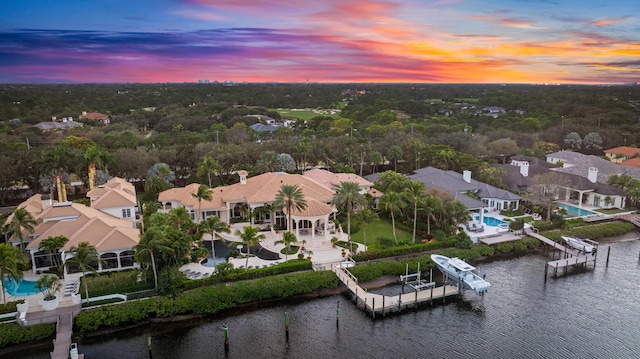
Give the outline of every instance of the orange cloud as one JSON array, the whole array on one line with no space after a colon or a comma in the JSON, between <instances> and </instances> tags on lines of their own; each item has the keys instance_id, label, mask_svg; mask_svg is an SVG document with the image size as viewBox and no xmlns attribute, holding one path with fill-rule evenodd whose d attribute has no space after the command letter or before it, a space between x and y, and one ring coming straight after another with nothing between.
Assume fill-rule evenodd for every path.
<instances>
[{"instance_id":1,"label":"orange cloud","mask_svg":"<svg viewBox=\"0 0 640 359\"><path fill-rule=\"evenodd\" d=\"M591 25L600 27L609 26L626 21L626 20L630 18L627 16L623 16L625 17L611 18L606 18L598 20L593 21L592 20Z\"/></svg>"}]
</instances>

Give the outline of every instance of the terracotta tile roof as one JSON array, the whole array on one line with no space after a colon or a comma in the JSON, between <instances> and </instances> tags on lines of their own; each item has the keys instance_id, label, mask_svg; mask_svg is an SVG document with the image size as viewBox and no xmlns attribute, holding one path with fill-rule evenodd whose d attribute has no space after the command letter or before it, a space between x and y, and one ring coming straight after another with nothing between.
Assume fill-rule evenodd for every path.
<instances>
[{"instance_id":1,"label":"terracotta tile roof","mask_svg":"<svg viewBox=\"0 0 640 359\"><path fill-rule=\"evenodd\" d=\"M135 206L137 202L135 196L120 189L110 189L105 193L95 200L92 200L91 206L95 209L116 207Z\"/></svg>"},{"instance_id":2,"label":"terracotta tile roof","mask_svg":"<svg viewBox=\"0 0 640 359\"><path fill-rule=\"evenodd\" d=\"M342 182L354 182L364 188L373 186L373 183L362 177L355 174L345 173L333 173L329 171L315 168L304 172L303 175L312 179L326 187L332 189L337 186Z\"/></svg>"},{"instance_id":3,"label":"terracotta tile roof","mask_svg":"<svg viewBox=\"0 0 640 359\"><path fill-rule=\"evenodd\" d=\"M300 210L293 209L292 216L311 217L319 217L327 215L333 212L334 208L331 206L311 198L306 200L307 202L307 206L304 210L300 211ZM286 207L282 210L286 214L287 212Z\"/></svg>"},{"instance_id":4,"label":"terracotta tile roof","mask_svg":"<svg viewBox=\"0 0 640 359\"><path fill-rule=\"evenodd\" d=\"M127 220L115 218L103 212L97 211L98 216L92 217L83 211L79 211L79 217L73 220L52 220L41 224L36 227L34 233L37 237L28 244L27 249L38 249L41 241L49 237L63 235L70 240L61 250L69 250L72 246L76 246L81 242L87 242L94 246L100 252L111 250L132 248L139 240L139 232L137 228L134 228L132 222Z\"/></svg>"},{"instance_id":5,"label":"terracotta tile roof","mask_svg":"<svg viewBox=\"0 0 640 359\"><path fill-rule=\"evenodd\" d=\"M243 202L259 204L273 202L278 191L283 185L298 185L301 189L306 199L314 199L326 203L330 202L333 195L333 191L312 179L298 174L291 174L280 172L270 172L246 179L246 184L239 183L218 189L222 196L222 200L226 202Z\"/></svg>"},{"instance_id":6,"label":"terracotta tile roof","mask_svg":"<svg viewBox=\"0 0 640 359\"><path fill-rule=\"evenodd\" d=\"M605 153L617 154L621 154L626 156L631 157L637 154L640 154L640 148L631 147L625 146L621 146L615 148L604 150Z\"/></svg>"},{"instance_id":7,"label":"terracotta tile roof","mask_svg":"<svg viewBox=\"0 0 640 359\"><path fill-rule=\"evenodd\" d=\"M159 202L177 201L182 205L186 207L190 207L195 209L198 208L198 203L197 199L191 195L196 193L200 184L196 183L191 184L181 188L173 188L160 193L158 198ZM200 205L202 210L221 209L226 209L226 205L222 198L222 194L227 187L218 187L211 189L212 196L212 200L210 201L203 200Z\"/></svg>"},{"instance_id":8,"label":"terracotta tile roof","mask_svg":"<svg viewBox=\"0 0 640 359\"><path fill-rule=\"evenodd\" d=\"M640 168L640 158L634 158L621 162L620 165L624 166Z\"/></svg>"},{"instance_id":9,"label":"terracotta tile roof","mask_svg":"<svg viewBox=\"0 0 640 359\"><path fill-rule=\"evenodd\" d=\"M86 112L88 113L83 113L78 117L80 118L84 118L94 120L104 121L108 121L109 119L109 115L107 115L99 113L91 112Z\"/></svg>"}]
</instances>

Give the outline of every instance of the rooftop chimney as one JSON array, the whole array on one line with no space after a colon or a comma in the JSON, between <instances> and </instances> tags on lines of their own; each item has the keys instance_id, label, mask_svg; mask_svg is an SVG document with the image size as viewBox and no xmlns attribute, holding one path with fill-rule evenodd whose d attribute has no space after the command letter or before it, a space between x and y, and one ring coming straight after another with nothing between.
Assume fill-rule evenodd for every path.
<instances>
[{"instance_id":1,"label":"rooftop chimney","mask_svg":"<svg viewBox=\"0 0 640 359\"><path fill-rule=\"evenodd\" d=\"M588 180L593 183L596 183L597 181L598 172L598 168L594 167L590 167L589 169L588 176Z\"/></svg>"},{"instance_id":2,"label":"rooftop chimney","mask_svg":"<svg viewBox=\"0 0 640 359\"><path fill-rule=\"evenodd\" d=\"M463 172L463 180L468 183L471 183L471 172L472 171L466 170L464 171Z\"/></svg>"},{"instance_id":3,"label":"rooftop chimney","mask_svg":"<svg viewBox=\"0 0 640 359\"><path fill-rule=\"evenodd\" d=\"M521 163L519 167L520 167L520 174L524 177L528 177L529 168L529 164L528 162L525 162Z\"/></svg>"},{"instance_id":4,"label":"rooftop chimney","mask_svg":"<svg viewBox=\"0 0 640 359\"><path fill-rule=\"evenodd\" d=\"M240 178L240 184L242 185L246 185L247 176L248 172L244 170L241 170L237 172Z\"/></svg>"}]
</instances>

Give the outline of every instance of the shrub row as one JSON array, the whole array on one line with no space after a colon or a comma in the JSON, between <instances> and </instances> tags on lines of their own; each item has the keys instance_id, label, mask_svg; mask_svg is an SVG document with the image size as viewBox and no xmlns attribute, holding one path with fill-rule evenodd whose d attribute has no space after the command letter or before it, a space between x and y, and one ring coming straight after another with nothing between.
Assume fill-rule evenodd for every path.
<instances>
[{"instance_id":1,"label":"shrub row","mask_svg":"<svg viewBox=\"0 0 640 359\"><path fill-rule=\"evenodd\" d=\"M178 298L158 297L116 305L84 310L75 318L75 324L78 330L83 333L96 330L134 324L152 318L168 317L184 314L213 314L225 309L231 308L239 304L269 299L286 297L308 293L321 288L335 288L338 284L338 279L333 272L328 271L316 272L306 272L292 273L223 285L202 287L185 292Z\"/></svg>"},{"instance_id":2,"label":"shrub row","mask_svg":"<svg viewBox=\"0 0 640 359\"><path fill-rule=\"evenodd\" d=\"M432 250L455 246L457 242L457 238L454 237L443 240L436 240L425 243L408 245L407 246L378 249L370 249L365 252L360 252L352 256L355 261L364 261L384 258L407 255L419 253Z\"/></svg>"},{"instance_id":3,"label":"shrub row","mask_svg":"<svg viewBox=\"0 0 640 359\"><path fill-rule=\"evenodd\" d=\"M0 305L0 314L12 313L17 311L17 304L25 303L24 302L24 300L20 300L16 301L8 302L5 304Z\"/></svg>"},{"instance_id":4,"label":"shrub row","mask_svg":"<svg viewBox=\"0 0 640 359\"><path fill-rule=\"evenodd\" d=\"M348 269L360 281L365 281L370 280L387 275L401 275L405 273L407 269L407 263L409 266L409 272L413 272L417 271L419 263L421 269L435 268L435 263L431 260L430 255L425 254L417 257L405 258L393 260L389 260L373 263L360 263L356 266ZM494 246L484 245L476 245L468 249L451 247L442 249L439 253L448 257L457 257L463 260L468 261L481 257L492 256L497 252L501 253L505 253L539 247L540 243L537 239L527 237L520 240L503 243Z\"/></svg>"},{"instance_id":5,"label":"shrub row","mask_svg":"<svg viewBox=\"0 0 640 359\"><path fill-rule=\"evenodd\" d=\"M577 235L592 239L596 239L624 234L634 230L635 228L633 224L627 222L617 221L605 223L571 228L571 231L563 230L556 230L541 232L542 235L557 242L562 242L561 235Z\"/></svg>"},{"instance_id":6,"label":"shrub row","mask_svg":"<svg viewBox=\"0 0 640 359\"><path fill-rule=\"evenodd\" d=\"M54 323L46 324L41 324L25 327L19 325L15 323L6 323L1 325L0 326L0 348L4 348L10 346L23 343L38 341L55 337L56 328Z\"/></svg>"}]
</instances>

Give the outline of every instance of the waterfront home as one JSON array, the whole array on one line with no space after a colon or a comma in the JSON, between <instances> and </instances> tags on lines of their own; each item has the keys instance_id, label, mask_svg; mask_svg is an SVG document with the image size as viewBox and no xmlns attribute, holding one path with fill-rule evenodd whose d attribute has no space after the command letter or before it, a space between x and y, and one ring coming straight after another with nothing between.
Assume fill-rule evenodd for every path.
<instances>
[{"instance_id":1,"label":"waterfront home","mask_svg":"<svg viewBox=\"0 0 640 359\"><path fill-rule=\"evenodd\" d=\"M482 223L485 210L488 211L498 211L506 209L518 209L520 205L521 196L476 180L471 177L471 171L463 171L463 174L450 170L446 171L432 167L426 167L414 171L414 174L408 176L410 179L419 181L425 184L427 189L434 188L446 191L452 194L454 198L464 204L469 211L478 213L480 223Z\"/></svg>"},{"instance_id":2,"label":"waterfront home","mask_svg":"<svg viewBox=\"0 0 640 359\"><path fill-rule=\"evenodd\" d=\"M617 147L605 150L604 151L606 158L612 162L625 166L639 167L634 165L636 163L640 156L640 148L624 146L619 146L621 147ZM632 162L632 159L637 160Z\"/></svg>"},{"instance_id":3,"label":"waterfront home","mask_svg":"<svg viewBox=\"0 0 640 359\"><path fill-rule=\"evenodd\" d=\"M552 171L560 172L567 178L569 185L564 187L565 195L560 200L577 204L580 208L583 204L599 208L624 208L626 201L626 192L599 181L604 176L600 176L598 167L585 167L580 161L582 160L587 163L608 164L607 169L615 170L622 167L601 159L596 160L590 156L579 154L569 151L562 151L551 158L556 159L561 157L570 160L563 164L569 166L561 168L537 158L521 155L512 157L509 164L504 165L496 164L492 166L503 169L507 172L502 178L502 182L511 189L521 191L526 191L533 177ZM558 163L553 160L549 162Z\"/></svg>"},{"instance_id":4,"label":"waterfront home","mask_svg":"<svg viewBox=\"0 0 640 359\"><path fill-rule=\"evenodd\" d=\"M113 178L104 185L91 190L87 195L96 207L89 207L82 204L69 202L54 202L49 196L35 194L17 207L23 207L35 218L36 224L32 233L25 230L23 234L25 248L30 255L32 271L35 273L49 269L55 265L50 255L39 249L42 240L50 237L63 236L70 240L58 251L61 258L66 261L70 249L82 242L86 242L95 247L104 263L99 265L97 272L120 270L137 267L133 257L134 253L133 248L139 241L139 233L135 219L131 213L135 213L135 189L123 179ZM18 237L14 234L7 240L14 245L19 245ZM13 217L10 216L5 223L9 223Z\"/></svg>"}]
</instances>

